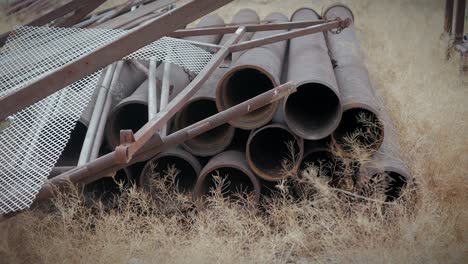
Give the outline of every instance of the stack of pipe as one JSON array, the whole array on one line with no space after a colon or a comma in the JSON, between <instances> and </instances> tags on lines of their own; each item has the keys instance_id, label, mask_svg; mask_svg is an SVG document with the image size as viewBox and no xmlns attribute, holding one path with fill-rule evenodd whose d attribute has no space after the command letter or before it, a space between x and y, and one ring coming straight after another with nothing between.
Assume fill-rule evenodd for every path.
<instances>
[{"instance_id":1,"label":"stack of pipe","mask_svg":"<svg viewBox=\"0 0 468 264\"><path fill-rule=\"evenodd\" d=\"M254 97L281 84L282 81L293 81L297 87L297 92L268 105L232 120L228 123L214 128L189 140L175 144L152 158L127 169L133 173L133 180L144 189L151 189L151 179L167 173L172 164L178 171L176 181L179 191L191 193L196 200L211 194L220 178L226 184L221 190L223 195L231 197L236 193L251 193L255 201L259 201L263 188L273 186L280 180L297 175L312 165L319 168L319 174L328 177L331 186L340 187L341 177L345 176L344 161L334 155L337 151L348 160L356 160L352 144L366 148L374 162L359 165L359 169L352 178L359 184L364 184L384 173L388 180L386 193L389 200L397 198L401 189L412 176L400 159L397 135L373 88L363 60L353 24L339 32L321 32L292 39L273 43L232 54L229 64L218 67L201 88L182 108L175 116L169 131L175 134L195 123ZM126 98L120 101L114 100L106 129L106 140L111 149L119 145L119 130L132 129L135 133L148 119L148 88L150 80L137 79L141 82L131 81L133 90L125 90ZM291 17L291 22L343 19L355 20L350 8L336 3L325 10L322 17L309 7L296 10ZM164 64L157 67L157 87L161 88L161 83L168 82L173 88L169 100L187 86L193 76L177 66L169 65L169 78L163 74ZM243 9L233 16L232 25L259 24L259 17L253 10ZM223 36L215 35L186 38L191 41L223 45L233 34ZM286 32L285 29L244 34L242 41L258 39ZM197 27L223 26L225 21L215 15L210 15L201 20ZM261 23L280 23L290 21L282 13L271 13ZM161 130L162 141L169 137ZM164 106L158 105L156 110L161 110Z\"/></svg>"}]
</instances>

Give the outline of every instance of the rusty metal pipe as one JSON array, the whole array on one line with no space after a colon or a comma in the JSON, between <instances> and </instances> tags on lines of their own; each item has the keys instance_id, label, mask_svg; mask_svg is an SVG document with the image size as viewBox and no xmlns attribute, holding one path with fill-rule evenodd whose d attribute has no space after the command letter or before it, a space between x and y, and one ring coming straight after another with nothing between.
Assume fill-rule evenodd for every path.
<instances>
[{"instance_id":1,"label":"rusty metal pipe","mask_svg":"<svg viewBox=\"0 0 468 264\"><path fill-rule=\"evenodd\" d=\"M345 166L342 160L335 156L329 145L330 145L330 138L320 140L316 141L305 141L304 146L304 154L302 159L300 162L300 169L301 173L305 171L312 166L318 170L318 176L322 176L328 178L330 185L336 187L344 174Z\"/></svg>"},{"instance_id":2,"label":"rusty metal pipe","mask_svg":"<svg viewBox=\"0 0 468 264\"><path fill-rule=\"evenodd\" d=\"M216 108L215 93L216 86L218 82L227 70L224 68L217 68L210 78L191 99L187 103L181 111L175 116L174 127L176 131L184 128L196 122L218 113L218 109ZM183 148L195 155L204 157L216 155L226 149L233 139L235 132L235 128L228 124L224 124L198 136L182 143ZM231 24L237 25L259 23L259 18L255 11L248 9L242 9L234 15ZM228 39L232 37L232 34L227 34L219 41L222 46ZM245 34L240 41L244 41L249 39L253 34ZM234 61L241 54L237 53L233 57Z\"/></svg>"},{"instance_id":3,"label":"rusty metal pipe","mask_svg":"<svg viewBox=\"0 0 468 264\"><path fill-rule=\"evenodd\" d=\"M382 180L384 184L386 200L387 202L391 202L400 197L402 191L413 178L410 171L401 159L400 149L398 137L398 132L391 119L387 111L383 111L383 119L386 127L385 136L381 147L378 152L374 155L372 160L362 165L358 177L358 184L365 188L370 186L366 186L370 181L370 183L379 176L383 176Z\"/></svg>"},{"instance_id":4,"label":"rusty metal pipe","mask_svg":"<svg viewBox=\"0 0 468 264\"><path fill-rule=\"evenodd\" d=\"M384 128L380 113L381 109L371 84L367 70L364 62L360 55L361 52L355 32L353 14L349 8L340 4L336 4L327 8L324 13L323 17L327 19L334 19L338 17L344 20L348 18L353 21L350 26L338 34L327 33L327 37L331 58L336 61L335 74L340 91L342 103L343 112L340 124L332 135L332 140L346 152L350 152L351 148L347 138L357 134L353 141L364 147L374 151L380 148L384 135ZM367 122L362 121L363 113ZM373 128L369 130L369 124L373 124Z\"/></svg>"},{"instance_id":5,"label":"rusty metal pipe","mask_svg":"<svg viewBox=\"0 0 468 264\"><path fill-rule=\"evenodd\" d=\"M54 192L54 186L59 187L66 185L70 182L75 183L82 182L87 183L95 181L126 166L150 159L159 153L189 139L197 136L215 127L222 125L230 120L255 110L270 103L277 101L291 93L294 93L296 86L292 83L286 83L240 104L233 107L176 132L166 137L162 140L156 137L146 143L145 147L139 150L138 152L128 164L116 164L116 151L112 152L101 157L94 161L88 163L84 166L78 167L66 173L60 175L52 179L44 184L36 197L36 201L50 198Z\"/></svg>"},{"instance_id":6,"label":"rusty metal pipe","mask_svg":"<svg viewBox=\"0 0 468 264\"><path fill-rule=\"evenodd\" d=\"M216 91L216 102L218 110L222 111L264 92L274 87L279 85L284 57L286 50L286 41L282 41L248 50L242 54L218 83ZM232 126L244 129L254 129L262 126L266 124L273 118L279 103L275 103L264 107L247 115L236 119L229 122ZM274 24L289 21L283 14L277 13L272 13L264 19ZM286 30L276 30L274 31L268 31L256 32L251 39L261 38L280 33L286 32Z\"/></svg>"},{"instance_id":7,"label":"rusty metal pipe","mask_svg":"<svg viewBox=\"0 0 468 264\"><path fill-rule=\"evenodd\" d=\"M203 196L210 195L211 189L215 188L216 184L213 176L219 176L225 179L225 184L222 189L223 195L227 196L231 196L236 193L253 193L254 198L257 203L259 202L261 191L261 186L259 181L255 175L249 167L245 157L245 153L237 151L226 151L214 156L201 171L195 186L193 196L194 200L200 200Z\"/></svg>"},{"instance_id":8,"label":"rusty metal pipe","mask_svg":"<svg viewBox=\"0 0 468 264\"><path fill-rule=\"evenodd\" d=\"M454 24L455 22L454 29L454 40L455 44L459 44L463 42L464 30L465 15L466 9L466 0L457 0L456 4L455 13L455 17Z\"/></svg>"},{"instance_id":9,"label":"rusty metal pipe","mask_svg":"<svg viewBox=\"0 0 468 264\"><path fill-rule=\"evenodd\" d=\"M454 7L454 0L446 0L445 7L445 14L444 27L444 31L450 35L452 34L453 13Z\"/></svg>"},{"instance_id":10,"label":"rusty metal pipe","mask_svg":"<svg viewBox=\"0 0 468 264\"><path fill-rule=\"evenodd\" d=\"M299 168L300 161L303 155L303 139L297 136L288 129L288 127L282 124L272 124L263 127L251 132L251 133L247 142L246 154L248 163L254 172L263 179L269 181L276 181L287 177L292 173L296 173Z\"/></svg>"},{"instance_id":11,"label":"rusty metal pipe","mask_svg":"<svg viewBox=\"0 0 468 264\"><path fill-rule=\"evenodd\" d=\"M191 191L194 187L201 169L200 162L194 156L180 148L173 148L159 154L150 160L145 164L138 181L140 187L146 190L150 190L151 186L151 179L155 177L160 177L167 173L173 165L177 171L175 179L179 192L186 192Z\"/></svg>"},{"instance_id":12,"label":"rusty metal pipe","mask_svg":"<svg viewBox=\"0 0 468 264\"><path fill-rule=\"evenodd\" d=\"M297 38L290 39L288 71L287 69L288 81L296 82L298 91L285 99L282 106L284 111L285 121L290 129L296 134L308 140L317 140L322 139L330 135L337 127L341 119L342 112L339 91L325 39L322 32ZM291 18L293 22L308 20L319 20L320 16L313 10L308 8L302 8L295 11Z\"/></svg>"}]
</instances>

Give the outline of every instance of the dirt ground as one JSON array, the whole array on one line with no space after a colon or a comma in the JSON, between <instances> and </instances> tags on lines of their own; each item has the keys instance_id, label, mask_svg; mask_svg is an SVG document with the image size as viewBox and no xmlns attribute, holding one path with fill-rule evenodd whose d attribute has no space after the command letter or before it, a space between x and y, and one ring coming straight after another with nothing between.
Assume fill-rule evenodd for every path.
<instances>
[{"instance_id":1,"label":"dirt ground","mask_svg":"<svg viewBox=\"0 0 468 264\"><path fill-rule=\"evenodd\" d=\"M307 263L311 262L358 263L466 263L468 258L468 75L460 74L460 62L456 58L446 61L447 40L442 34L444 1L408 0L387 1L383 0L341 1L350 6L354 13L359 37L373 85L381 94L398 129L403 159L414 175L416 182L416 196L411 203L403 201L388 209L376 204L350 205L324 186L314 199L294 203L287 199L275 201L267 205L269 213L265 215L257 210L228 205L222 201L203 211L181 212L188 201L182 197L167 202L164 208L175 208L177 212L168 213L156 205L142 193L131 191L127 197L121 200L117 210L105 210L100 207L86 208L78 196L66 202L61 198L56 201L57 210L49 214L39 211L26 212L0 224L0 263L84 263L153 263L157 262L178 263L240 263ZM227 22L240 8L253 8L262 18L271 12L282 12L289 16L299 7L311 7L320 12L333 1L321 0L237 0L217 11ZM133 210L135 205L140 211Z\"/></svg>"}]
</instances>

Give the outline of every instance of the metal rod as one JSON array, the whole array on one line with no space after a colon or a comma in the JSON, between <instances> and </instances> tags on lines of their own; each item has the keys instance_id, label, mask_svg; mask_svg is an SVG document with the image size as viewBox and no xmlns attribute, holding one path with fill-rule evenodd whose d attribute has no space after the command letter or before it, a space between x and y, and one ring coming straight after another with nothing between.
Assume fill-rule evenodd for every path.
<instances>
[{"instance_id":1,"label":"metal rod","mask_svg":"<svg viewBox=\"0 0 468 264\"><path fill-rule=\"evenodd\" d=\"M78 166L82 165L89 161L91 153L91 151L97 131L102 111L109 91L109 87L111 83L116 65L112 63L108 68L102 85L99 89L99 91L92 115L90 121L78 162Z\"/></svg>"},{"instance_id":2,"label":"metal rod","mask_svg":"<svg viewBox=\"0 0 468 264\"><path fill-rule=\"evenodd\" d=\"M123 26L155 11L171 4L172 4L178 0L159 0L141 7L136 10L124 14L109 20L94 27L98 28L119 28Z\"/></svg>"},{"instance_id":3,"label":"metal rod","mask_svg":"<svg viewBox=\"0 0 468 264\"><path fill-rule=\"evenodd\" d=\"M261 46L277 42L299 37L315 33L326 31L344 26L346 22L337 20L335 21L328 22L321 24L312 26L302 29L292 31L278 34L248 41L231 46L230 51L232 52L236 52Z\"/></svg>"},{"instance_id":4,"label":"metal rod","mask_svg":"<svg viewBox=\"0 0 468 264\"><path fill-rule=\"evenodd\" d=\"M202 199L202 196L211 195L216 187L220 187L220 191L223 196L231 197L237 194L239 195L253 193L254 200L257 204L260 200L261 186L259 181L252 170L250 169L245 157L245 153L233 150L229 151L223 152L213 157L201 171L193 193L193 199L196 201ZM213 176L219 176L225 180L223 186L217 186ZM218 184L222 184L219 181Z\"/></svg>"},{"instance_id":5,"label":"metal rod","mask_svg":"<svg viewBox=\"0 0 468 264\"><path fill-rule=\"evenodd\" d=\"M257 32L261 31L282 30L289 30L297 28L301 28L315 25L323 23L327 21L320 20L318 21L312 21L290 22L285 22L266 24L245 24L241 25L246 28L246 32ZM240 25L230 25L232 26L218 27L199 28L189 29L185 29L177 30L173 32L168 34L168 36L177 38L193 36L211 35L218 34L225 34L234 33Z\"/></svg>"},{"instance_id":6,"label":"metal rod","mask_svg":"<svg viewBox=\"0 0 468 264\"><path fill-rule=\"evenodd\" d=\"M266 105L279 100L288 95L296 91L296 86L292 83L286 83L235 106L228 109L215 115L200 121L190 126L169 135L162 142L161 138L154 138L143 147L128 164L118 164L116 161L116 155L115 151L105 155L97 159L58 176L46 182L41 188L35 200L38 201L52 197L56 187L66 186L69 182L76 183L80 182L87 183L94 181L129 165L139 162L147 160L161 152L189 139L197 136L207 131L223 124L235 118L255 110Z\"/></svg>"},{"instance_id":7,"label":"metal rod","mask_svg":"<svg viewBox=\"0 0 468 264\"><path fill-rule=\"evenodd\" d=\"M156 82L156 73L157 63L155 59L151 59L149 63L148 85L148 119L153 119L156 115L158 111L158 100Z\"/></svg>"},{"instance_id":8,"label":"metal rod","mask_svg":"<svg viewBox=\"0 0 468 264\"><path fill-rule=\"evenodd\" d=\"M210 61L188 86L171 101L164 110L159 112L156 117L144 125L134 136L135 140L133 143L123 146L122 145L116 148L117 157L122 162L128 162L135 153L152 137L155 132L163 127L169 119L173 117L176 112L180 110L180 109L187 100L196 93L214 70L222 63L224 59L229 53L229 46L238 41L245 32L245 28L240 27L231 40L227 42L219 52L214 55Z\"/></svg>"},{"instance_id":9,"label":"metal rod","mask_svg":"<svg viewBox=\"0 0 468 264\"><path fill-rule=\"evenodd\" d=\"M70 63L50 72L42 77L37 79L21 89L12 92L4 96L0 97L0 120L4 120L5 118L30 105L71 84L78 80L143 47L196 19L232 1L233 0L199 0L192 1L161 16L152 22L139 27L129 32L123 36L81 57Z\"/></svg>"},{"instance_id":10,"label":"metal rod","mask_svg":"<svg viewBox=\"0 0 468 264\"><path fill-rule=\"evenodd\" d=\"M113 98L113 93L117 88L119 84L119 79L124 65L124 61L119 61L116 65L115 69L107 96L99 121L97 130L95 138L93 142L90 156L88 160L94 160L98 157L101 146L103 142L105 126L111 109Z\"/></svg>"},{"instance_id":11,"label":"metal rod","mask_svg":"<svg viewBox=\"0 0 468 264\"><path fill-rule=\"evenodd\" d=\"M130 60L130 64L131 63L138 69L144 73L145 73L145 75L149 76L149 69L144 65L140 62L136 60Z\"/></svg>"},{"instance_id":12,"label":"metal rod","mask_svg":"<svg viewBox=\"0 0 468 264\"><path fill-rule=\"evenodd\" d=\"M170 62L166 62L165 64L164 62L163 75L161 90L161 98L160 107L161 111L165 111L166 108L169 102L169 97L170 85L169 87L170 81L170 74L171 64ZM166 136L167 134L167 124L161 128L160 135L162 136Z\"/></svg>"}]
</instances>

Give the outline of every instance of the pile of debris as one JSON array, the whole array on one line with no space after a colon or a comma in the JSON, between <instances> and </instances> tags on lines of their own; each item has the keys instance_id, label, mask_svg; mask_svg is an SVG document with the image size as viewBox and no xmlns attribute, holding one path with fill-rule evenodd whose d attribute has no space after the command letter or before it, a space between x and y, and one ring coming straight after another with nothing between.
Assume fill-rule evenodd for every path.
<instances>
[{"instance_id":1,"label":"pile of debris","mask_svg":"<svg viewBox=\"0 0 468 264\"><path fill-rule=\"evenodd\" d=\"M115 179L144 188L150 188L152 178L167 174L168 169L173 166L179 171L175 180L180 191L192 193L195 201L209 194L216 183L215 175L225 178L226 185L223 192L227 196L238 192L251 193L257 202L279 181L300 173L311 165L319 168L319 173L329 178L330 184L339 188L345 174L343 159L355 160L356 151L364 149L374 161L366 163L355 162L353 181L360 185L384 174L387 201L394 200L411 177L407 168L400 160L397 134L378 96L371 85L356 36L353 12L344 5L336 4L326 8L322 15L309 8L302 8L295 11L290 19L280 13L272 13L261 20L255 11L245 8L235 14L228 25L217 15L204 16L195 28L178 30L165 35L179 39L165 38L158 41L158 49L143 48L122 60L113 63L96 75L96 85L90 100L71 133L54 161L55 166L47 170L49 180L40 186L39 193L32 198L38 200L50 197L56 188L69 182L86 184L88 188L101 194L115 190ZM145 25L164 17L166 10L154 18L132 20L131 24L139 30ZM0 202L13 207L12 196L1 197ZM155 54L164 50L161 61ZM47 137L43 130L36 138ZM144 58L134 54L153 54ZM100 25L115 23L111 20ZM134 50L125 50L127 55Z\"/></svg>"}]
</instances>

